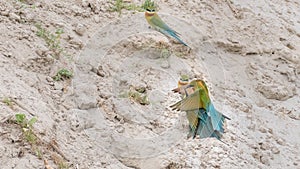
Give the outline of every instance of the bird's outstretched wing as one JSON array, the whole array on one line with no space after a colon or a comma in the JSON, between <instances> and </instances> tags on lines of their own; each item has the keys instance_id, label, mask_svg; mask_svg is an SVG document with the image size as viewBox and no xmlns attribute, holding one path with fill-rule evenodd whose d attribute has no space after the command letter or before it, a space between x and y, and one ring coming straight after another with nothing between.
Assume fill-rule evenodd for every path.
<instances>
[{"instance_id":1,"label":"bird's outstretched wing","mask_svg":"<svg viewBox=\"0 0 300 169\"><path fill-rule=\"evenodd\" d=\"M200 92L204 92L201 90L196 90L195 92L174 104L170 106L173 109L171 110L185 111L192 110L196 110L200 108L203 108L203 104L201 100L200 99Z\"/></svg>"}]
</instances>

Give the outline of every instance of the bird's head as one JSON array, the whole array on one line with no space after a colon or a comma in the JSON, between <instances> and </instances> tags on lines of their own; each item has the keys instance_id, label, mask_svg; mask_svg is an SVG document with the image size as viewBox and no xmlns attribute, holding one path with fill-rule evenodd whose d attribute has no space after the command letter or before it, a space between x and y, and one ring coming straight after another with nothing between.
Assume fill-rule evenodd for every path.
<instances>
[{"instance_id":1,"label":"bird's head","mask_svg":"<svg viewBox=\"0 0 300 169\"><path fill-rule=\"evenodd\" d=\"M178 87L186 85L189 83L189 77L187 75L182 75L180 78L179 82L178 80Z\"/></svg>"},{"instance_id":2,"label":"bird's head","mask_svg":"<svg viewBox=\"0 0 300 169\"><path fill-rule=\"evenodd\" d=\"M143 3L142 8L146 10L146 13L151 13L149 14L154 13L155 13L157 8L158 7L154 1L150 0L145 0L144 5Z\"/></svg>"}]
</instances>

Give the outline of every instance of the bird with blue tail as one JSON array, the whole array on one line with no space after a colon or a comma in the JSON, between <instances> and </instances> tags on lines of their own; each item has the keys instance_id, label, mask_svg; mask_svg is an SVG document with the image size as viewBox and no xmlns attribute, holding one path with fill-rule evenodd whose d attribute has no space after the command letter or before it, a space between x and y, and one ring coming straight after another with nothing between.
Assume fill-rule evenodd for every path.
<instances>
[{"instance_id":1,"label":"bird with blue tail","mask_svg":"<svg viewBox=\"0 0 300 169\"><path fill-rule=\"evenodd\" d=\"M224 123L225 119L231 119L216 110L213 105L210 98L209 99L209 94L208 89L204 81L200 80L194 80L189 83L187 80L180 79L178 83L178 88L172 90L175 92L179 92L182 96L182 100L170 106L173 110L177 110L186 111L190 129L188 136L189 137L193 136L194 139L198 134L201 138L214 137L221 141L221 137L224 132Z\"/></svg>"},{"instance_id":2,"label":"bird with blue tail","mask_svg":"<svg viewBox=\"0 0 300 169\"><path fill-rule=\"evenodd\" d=\"M162 20L158 15L156 12L157 11L153 8L147 8L145 12L145 17L147 21L150 25L151 27L160 32L166 36L168 37L172 37L174 38L183 45L188 47L188 46L185 42L180 39L180 34L174 30L172 29L164 22Z\"/></svg>"}]
</instances>

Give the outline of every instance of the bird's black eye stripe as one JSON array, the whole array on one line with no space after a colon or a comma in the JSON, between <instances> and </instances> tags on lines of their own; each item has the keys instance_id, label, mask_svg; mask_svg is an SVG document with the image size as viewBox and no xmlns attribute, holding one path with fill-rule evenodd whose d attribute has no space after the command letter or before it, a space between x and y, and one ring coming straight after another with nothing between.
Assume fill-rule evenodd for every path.
<instances>
[{"instance_id":1,"label":"bird's black eye stripe","mask_svg":"<svg viewBox=\"0 0 300 169\"><path fill-rule=\"evenodd\" d=\"M155 12L155 10L153 9L148 9L147 7L146 11L151 12Z\"/></svg>"}]
</instances>

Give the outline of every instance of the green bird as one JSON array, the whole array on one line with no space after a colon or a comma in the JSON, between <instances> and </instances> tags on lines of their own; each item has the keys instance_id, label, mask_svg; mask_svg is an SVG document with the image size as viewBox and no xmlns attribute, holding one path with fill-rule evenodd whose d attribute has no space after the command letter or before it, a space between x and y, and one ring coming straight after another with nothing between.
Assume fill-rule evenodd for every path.
<instances>
[{"instance_id":1,"label":"green bird","mask_svg":"<svg viewBox=\"0 0 300 169\"><path fill-rule=\"evenodd\" d=\"M174 30L170 28L167 24L162 21L162 20L157 14L155 10L156 9L147 8L145 13L145 17L147 21L151 26L151 27L165 35L169 37L173 37L174 38L178 41L185 46L189 46L186 43L181 40L179 36L180 34Z\"/></svg>"},{"instance_id":2,"label":"green bird","mask_svg":"<svg viewBox=\"0 0 300 169\"><path fill-rule=\"evenodd\" d=\"M229 119L228 117L222 114L215 109L210 99L208 89L204 81L200 80L194 80L189 83L172 90L175 92L178 92L184 96L182 100L170 106L174 110L179 110L187 112L187 116L189 123L190 129L190 133L194 138L198 134L202 138L211 137L215 137L220 140L221 135L224 131L223 125L225 118Z\"/></svg>"}]
</instances>

